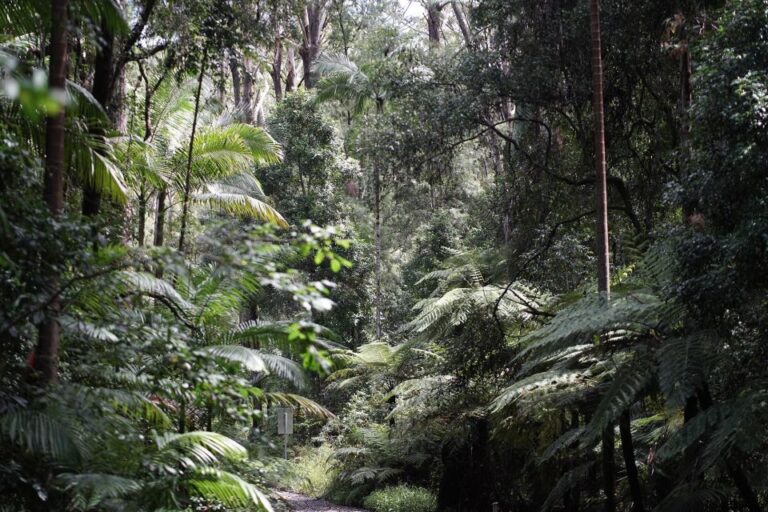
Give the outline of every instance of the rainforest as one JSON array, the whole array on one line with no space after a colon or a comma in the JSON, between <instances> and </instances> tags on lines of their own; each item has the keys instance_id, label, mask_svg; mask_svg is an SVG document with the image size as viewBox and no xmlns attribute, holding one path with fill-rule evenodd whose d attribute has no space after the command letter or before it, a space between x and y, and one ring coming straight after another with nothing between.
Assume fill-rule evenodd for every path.
<instances>
[{"instance_id":1,"label":"rainforest","mask_svg":"<svg viewBox=\"0 0 768 512\"><path fill-rule=\"evenodd\" d=\"M0 512L768 512L768 0L0 0Z\"/></svg>"}]
</instances>

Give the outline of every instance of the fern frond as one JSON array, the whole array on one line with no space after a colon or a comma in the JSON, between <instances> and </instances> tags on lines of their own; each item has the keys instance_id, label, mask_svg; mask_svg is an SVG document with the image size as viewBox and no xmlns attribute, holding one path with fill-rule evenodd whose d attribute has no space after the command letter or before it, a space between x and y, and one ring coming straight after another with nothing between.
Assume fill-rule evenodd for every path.
<instances>
[{"instance_id":1,"label":"fern frond","mask_svg":"<svg viewBox=\"0 0 768 512\"><path fill-rule=\"evenodd\" d=\"M601 432L637 401L642 392L646 390L653 380L655 369L648 359L641 356L634 360L626 363L615 372L610 386L603 396L585 432L585 438L587 442L598 438Z\"/></svg>"},{"instance_id":2,"label":"fern frond","mask_svg":"<svg viewBox=\"0 0 768 512\"><path fill-rule=\"evenodd\" d=\"M589 477L590 470L594 463L590 462L579 466L566 472L558 481L552 489L541 508L542 512L545 512L552 509L555 504L564 497L566 493L576 488L582 487Z\"/></svg>"},{"instance_id":3,"label":"fern frond","mask_svg":"<svg viewBox=\"0 0 768 512\"><path fill-rule=\"evenodd\" d=\"M268 392L264 395L269 404L278 404L286 406L292 406L296 407L301 411L308 415L323 419L327 419L336 418L332 412L316 402L303 396L289 393L279 392Z\"/></svg>"},{"instance_id":4,"label":"fern frond","mask_svg":"<svg viewBox=\"0 0 768 512\"><path fill-rule=\"evenodd\" d=\"M697 389L701 387L717 357L717 351L714 343L715 335L711 333L698 333L693 335L665 340L656 354L658 362L658 379L661 390L671 408L682 407L688 398L694 395Z\"/></svg>"}]
</instances>

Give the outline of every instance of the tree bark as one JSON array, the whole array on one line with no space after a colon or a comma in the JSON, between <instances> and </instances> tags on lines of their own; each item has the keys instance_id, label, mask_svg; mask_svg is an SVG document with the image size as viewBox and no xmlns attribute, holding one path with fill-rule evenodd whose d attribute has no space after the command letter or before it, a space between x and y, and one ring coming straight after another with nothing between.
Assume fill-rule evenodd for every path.
<instances>
[{"instance_id":1,"label":"tree bark","mask_svg":"<svg viewBox=\"0 0 768 512\"><path fill-rule=\"evenodd\" d=\"M602 434L602 466L603 486L605 494L605 501L604 508L605 512L616 512L615 489L615 483L614 440L614 425L612 421L605 429Z\"/></svg>"},{"instance_id":2,"label":"tree bark","mask_svg":"<svg viewBox=\"0 0 768 512\"><path fill-rule=\"evenodd\" d=\"M275 102L279 102L283 99L282 76L283 50L283 42L279 34L275 39L275 47L270 75L272 79L275 97Z\"/></svg>"},{"instance_id":3,"label":"tree bark","mask_svg":"<svg viewBox=\"0 0 768 512\"><path fill-rule=\"evenodd\" d=\"M375 254L375 280L376 284L375 297L375 327L377 340L380 340L382 335L382 239L381 228L381 184L380 173L377 164L374 163L374 214Z\"/></svg>"},{"instance_id":4,"label":"tree bark","mask_svg":"<svg viewBox=\"0 0 768 512\"><path fill-rule=\"evenodd\" d=\"M590 0L591 12L591 40L593 87L593 104L597 201L597 216L596 229L598 269L598 290L605 300L605 307L609 307L610 283L607 183L607 171L604 124L603 74L599 0ZM606 512L614 512L616 508L615 495L615 467L613 458L614 450L614 426L611 422L602 435L602 462Z\"/></svg>"},{"instance_id":5,"label":"tree bark","mask_svg":"<svg viewBox=\"0 0 768 512\"><path fill-rule=\"evenodd\" d=\"M442 16L442 10L443 6L437 1L430 1L427 7L427 20L428 36L430 44L439 46L441 38Z\"/></svg>"},{"instance_id":6,"label":"tree bark","mask_svg":"<svg viewBox=\"0 0 768 512\"><path fill-rule=\"evenodd\" d=\"M114 122L111 98L113 93L114 81L113 75L114 71L114 46L115 38L106 23L101 24L101 41L94 62L94 74L91 92L94 98L104 109L110 118ZM92 218L100 212L102 199L101 194L94 185L86 181L83 185L82 214ZM95 134L103 136L103 128L95 127L90 130Z\"/></svg>"},{"instance_id":7,"label":"tree bark","mask_svg":"<svg viewBox=\"0 0 768 512\"><path fill-rule=\"evenodd\" d=\"M148 199L144 184L142 183L139 195L138 196L138 221L137 242L140 247L143 247L145 243L146 219L146 212Z\"/></svg>"},{"instance_id":8,"label":"tree bark","mask_svg":"<svg viewBox=\"0 0 768 512\"><path fill-rule=\"evenodd\" d=\"M286 93L294 91L296 87L296 82L295 59L294 48L290 46L286 50L287 58L287 63L285 83L285 91Z\"/></svg>"},{"instance_id":9,"label":"tree bark","mask_svg":"<svg viewBox=\"0 0 768 512\"><path fill-rule=\"evenodd\" d=\"M124 87L123 75L125 66L129 59L131 51L140 38L158 0L146 0L144 7L136 23L132 28L128 38L116 58L115 53L115 36L110 30L107 23L102 22L100 31L102 42L98 49L94 63L94 74L91 92L93 96L102 106L110 119L119 129L123 129L121 118L122 106L115 103L115 90L117 86ZM101 208L102 195L93 185L86 182L83 188L82 211L83 215L92 217L98 214ZM102 128L98 128L97 132L103 132Z\"/></svg>"},{"instance_id":10,"label":"tree bark","mask_svg":"<svg viewBox=\"0 0 768 512\"><path fill-rule=\"evenodd\" d=\"M240 109L242 100L241 95L241 82L240 69L238 61L235 55L231 53L229 60L229 65L232 78L233 92L234 99L236 108Z\"/></svg>"},{"instance_id":11,"label":"tree bark","mask_svg":"<svg viewBox=\"0 0 768 512\"><path fill-rule=\"evenodd\" d=\"M311 0L304 8L301 20L302 38L302 45L299 50L303 66L303 78L305 89L313 89L315 85L315 79L312 72L314 64L321 51L321 45L323 32L326 21L326 8L327 0Z\"/></svg>"},{"instance_id":12,"label":"tree bark","mask_svg":"<svg viewBox=\"0 0 768 512\"><path fill-rule=\"evenodd\" d=\"M243 76L243 85L242 106L245 122L252 125L254 121L253 98L253 77L245 60L243 68L244 71Z\"/></svg>"},{"instance_id":13,"label":"tree bark","mask_svg":"<svg viewBox=\"0 0 768 512\"><path fill-rule=\"evenodd\" d=\"M155 228L153 244L159 247L164 245L164 238L165 216L166 209L167 189L165 188L158 191L155 224Z\"/></svg>"},{"instance_id":14,"label":"tree bark","mask_svg":"<svg viewBox=\"0 0 768 512\"><path fill-rule=\"evenodd\" d=\"M451 4L453 11L462 34L465 41L466 46L470 49L475 45L466 19L466 16L460 3L458 0L453 0Z\"/></svg>"},{"instance_id":15,"label":"tree bark","mask_svg":"<svg viewBox=\"0 0 768 512\"><path fill-rule=\"evenodd\" d=\"M633 508L634 512L644 512L642 489L640 485L637 467L636 465L634 449L631 431L630 413L629 410L625 410L620 417L619 423L622 451L626 469L627 477L633 502Z\"/></svg>"},{"instance_id":16,"label":"tree bark","mask_svg":"<svg viewBox=\"0 0 768 512\"><path fill-rule=\"evenodd\" d=\"M46 153L43 196L51 214L55 218L61 217L64 207L65 134L65 112L63 104L60 111L46 120L46 139L45 143ZM62 307L58 292L54 291L55 295L51 301L47 317L40 326L37 346L35 352L34 367L40 376L40 384L45 385L58 381L58 361L60 342L60 326L58 318L61 313ZM68 8L68 0L51 0L52 25L51 29L49 83L49 88L64 90L66 83L68 52L67 42ZM51 290L58 290L59 276L53 276L50 285Z\"/></svg>"},{"instance_id":17,"label":"tree bark","mask_svg":"<svg viewBox=\"0 0 768 512\"><path fill-rule=\"evenodd\" d=\"M196 135L201 95L207 61L207 53L208 49L206 45L201 62L196 93L192 127L188 149L187 162L185 172L185 182L182 200L182 209L180 225L180 233L178 245L179 252L183 252L184 250L191 189L191 179L194 144Z\"/></svg>"},{"instance_id":18,"label":"tree bark","mask_svg":"<svg viewBox=\"0 0 768 512\"><path fill-rule=\"evenodd\" d=\"M591 34L593 89L593 97L596 181L597 195L597 228L598 286L598 291L608 297L610 293L610 288L608 212L607 177L607 170L604 119L603 73L600 20L600 0L591 0Z\"/></svg>"}]
</instances>

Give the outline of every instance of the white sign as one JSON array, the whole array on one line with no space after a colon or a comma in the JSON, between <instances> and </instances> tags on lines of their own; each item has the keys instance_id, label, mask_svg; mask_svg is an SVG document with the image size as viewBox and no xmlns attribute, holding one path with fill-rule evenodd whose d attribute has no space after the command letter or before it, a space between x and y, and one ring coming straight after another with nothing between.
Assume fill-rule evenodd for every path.
<instances>
[{"instance_id":1,"label":"white sign","mask_svg":"<svg viewBox=\"0 0 768 512\"><path fill-rule=\"evenodd\" d=\"M276 409L278 422L278 435L288 435L293 434L293 408L289 407L280 407Z\"/></svg>"}]
</instances>

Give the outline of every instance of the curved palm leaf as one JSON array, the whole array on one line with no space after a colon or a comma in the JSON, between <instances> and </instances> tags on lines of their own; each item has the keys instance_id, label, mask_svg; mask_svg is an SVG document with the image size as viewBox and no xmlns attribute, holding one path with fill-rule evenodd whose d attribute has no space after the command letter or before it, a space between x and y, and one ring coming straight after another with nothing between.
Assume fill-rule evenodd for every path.
<instances>
[{"instance_id":1,"label":"curved palm leaf","mask_svg":"<svg viewBox=\"0 0 768 512\"><path fill-rule=\"evenodd\" d=\"M214 468L207 468L197 471L188 483L197 493L206 498L217 500L226 506L233 507L248 507L254 505L267 512L273 512L273 508L264 494L256 487L234 474Z\"/></svg>"}]
</instances>

